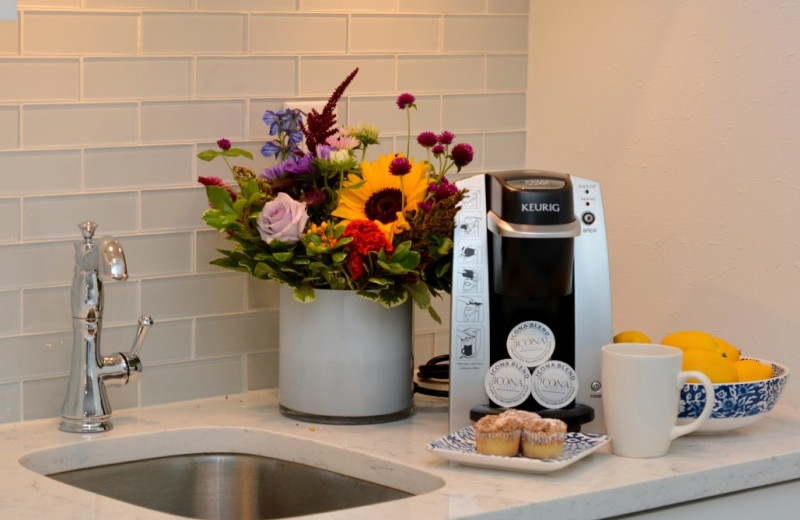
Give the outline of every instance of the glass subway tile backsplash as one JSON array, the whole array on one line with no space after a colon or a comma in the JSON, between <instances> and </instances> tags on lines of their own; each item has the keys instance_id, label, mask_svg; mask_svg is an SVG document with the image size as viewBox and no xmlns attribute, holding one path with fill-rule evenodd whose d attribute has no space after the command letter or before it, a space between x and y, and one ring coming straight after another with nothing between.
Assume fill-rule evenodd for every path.
<instances>
[{"instance_id":1,"label":"glass subway tile backsplash","mask_svg":"<svg viewBox=\"0 0 800 520\"><path fill-rule=\"evenodd\" d=\"M471 142L477 157L462 175L524 166L528 0L344 0L335 2L312 0L19 0L19 20L0 22L0 305L0 423L58 416L65 389L71 340L68 297L79 221L96 220L99 235L114 233L128 252L129 281L108 285L102 350L107 353L128 349L139 313L152 312L155 322L141 354L146 369L139 384L109 390L116 410L277 386L278 287L207 264L227 242L199 219L206 203L197 175L229 177L222 163L201 163L194 156L224 136L257 155L252 169L259 170L272 164L258 153L267 132L260 115L294 100L326 97L348 71L360 66L361 72L337 109L342 125L366 120L382 129L380 152L405 148L405 116L390 103L400 92L414 92L423 108L413 116L414 131L448 129ZM448 350L449 328L420 313L415 318L415 347L417 363ZM449 301L436 305L446 321Z\"/></svg>"}]
</instances>

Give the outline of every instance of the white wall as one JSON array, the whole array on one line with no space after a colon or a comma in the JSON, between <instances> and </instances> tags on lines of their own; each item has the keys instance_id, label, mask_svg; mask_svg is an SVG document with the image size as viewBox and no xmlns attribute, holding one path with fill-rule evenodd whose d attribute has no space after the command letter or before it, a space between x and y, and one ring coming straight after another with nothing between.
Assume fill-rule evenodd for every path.
<instances>
[{"instance_id":1,"label":"white wall","mask_svg":"<svg viewBox=\"0 0 800 520\"><path fill-rule=\"evenodd\" d=\"M528 117L528 166L570 172L602 181L608 223L615 330L640 329L657 341L672 330L702 329L725 338L748 354L800 367L800 205L800 2L731 0L673 1L647 0L531 0ZM800 403L796 384L790 384L783 402Z\"/></svg>"},{"instance_id":2,"label":"white wall","mask_svg":"<svg viewBox=\"0 0 800 520\"><path fill-rule=\"evenodd\" d=\"M195 154L223 136L257 153L267 133L260 117L266 109L282 108L286 100L326 97L355 66L362 69L340 108L341 123L366 121L383 128L384 153L405 135L405 117L392 103L403 90L417 94L419 109L414 115L414 131L449 129L476 148L476 160L467 172L524 165L528 0L19 0L19 19L0 24L0 422L58 416L65 388L71 344L69 295L78 222L91 219L100 223L99 234L115 234L125 247L131 278L126 283L108 284L102 348L108 353L129 348L138 314L150 311L156 322L142 352L145 371L139 384L111 390L112 406L116 409L272 387L277 383L277 293L272 286L208 266L217 248L228 244L199 220L206 205L203 189L194 181L198 175L223 175L223 164L197 162ZM416 339L419 361L447 347L447 328L421 318Z\"/></svg>"}]
</instances>

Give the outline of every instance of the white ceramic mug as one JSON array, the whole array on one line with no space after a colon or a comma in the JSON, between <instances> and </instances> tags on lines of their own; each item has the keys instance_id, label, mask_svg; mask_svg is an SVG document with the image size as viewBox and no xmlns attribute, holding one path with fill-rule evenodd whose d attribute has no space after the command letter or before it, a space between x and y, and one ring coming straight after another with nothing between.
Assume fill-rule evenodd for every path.
<instances>
[{"instance_id":1,"label":"white ceramic mug","mask_svg":"<svg viewBox=\"0 0 800 520\"><path fill-rule=\"evenodd\" d=\"M613 453L624 457L647 458L663 456L667 453L672 440L695 430L709 418L714 402L713 384L705 374L695 371L681 371L683 352L678 348L642 343L618 343L602 346L602 400L606 431L611 439L611 449ZM705 387L707 397L705 407L697 419L682 426L676 426L680 392L685 382L691 378L699 380Z\"/></svg>"}]
</instances>

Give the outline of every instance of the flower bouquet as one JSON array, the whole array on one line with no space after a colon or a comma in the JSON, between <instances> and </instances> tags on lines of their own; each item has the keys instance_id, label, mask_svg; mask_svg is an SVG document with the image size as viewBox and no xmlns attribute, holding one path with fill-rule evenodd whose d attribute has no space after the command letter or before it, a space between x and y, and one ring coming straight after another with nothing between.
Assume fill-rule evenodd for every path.
<instances>
[{"instance_id":1,"label":"flower bouquet","mask_svg":"<svg viewBox=\"0 0 800 520\"><path fill-rule=\"evenodd\" d=\"M278 163L258 174L247 168L229 163L232 157L253 157L248 151L231 147L230 140L218 140L218 149L200 152L198 158L209 161L221 156L232 173L235 186L214 177L199 177L199 182L205 186L210 207L201 216L208 225L224 233L236 246L229 250L217 250L224 256L211 262L216 266L249 272L257 278L276 280L293 288L295 301L308 302L315 300L315 289L351 290L390 309L410 299L440 322L431 304L431 297L450 290L454 218L465 192L449 182L445 174L454 168L459 171L473 160L473 150L467 143L455 144L452 132L421 132L416 140L428 157L418 161L410 156L411 110L416 108L414 95L400 94L396 105L407 114L410 142L405 153L389 154L368 162L367 148L378 143L378 129L364 124L348 127L338 127L335 112L337 103L358 72L356 68L332 93L321 113L313 109L306 115L295 109L266 112L263 117L272 139L262 147L261 154L278 159Z\"/></svg>"}]
</instances>

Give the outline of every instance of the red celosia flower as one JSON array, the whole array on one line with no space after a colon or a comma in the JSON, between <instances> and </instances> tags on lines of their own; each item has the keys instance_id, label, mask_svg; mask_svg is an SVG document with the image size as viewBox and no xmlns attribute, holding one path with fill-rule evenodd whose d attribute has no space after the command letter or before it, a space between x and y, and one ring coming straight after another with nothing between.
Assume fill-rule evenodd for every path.
<instances>
[{"instance_id":1,"label":"red celosia flower","mask_svg":"<svg viewBox=\"0 0 800 520\"><path fill-rule=\"evenodd\" d=\"M414 106L415 98L412 94L408 93L404 93L399 96L398 97L396 102L399 109L403 110L409 107Z\"/></svg>"},{"instance_id":2,"label":"red celosia flower","mask_svg":"<svg viewBox=\"0 0 800 520\"><path fill-rule=\"evenodd\" d=\"M235 201L237 197L236 192L221 179L216 177L207 177L199 176L197 181L205 186L218 186L223 188L230 194L231 198Z\"/></svg>"},{"instance_id":3,"label":"red celosia flower","mask_svg":"<svg viewBox=\"0 0 800 520\"><path fill-rule=\"evenodd\" d=\"M431 148L437 144L437 137L435 133L428 131L426 131L419 134L417 138L418 144L425 148Z\"/></svg>"},{"instance_id":4,"label":"red celosia flower","mask_svg":"<svg viewBox=\"0 0 800 520\"><path fill-rule=\"evenodd\" d=\"M226 151L230 149L231 148L231 144L230 140L224 138L217 140L217 145L221 150Z\"/></svg>"},{"instance_id":5,"label":"red celosia flower","mask_svg":"<svg viewBox=\"0 0 800 520\"><path fill-rule=\"evenodd\" d=\"M363 264L363 257L355 253L350 253L346 258L346 264L348 271L350 275L354 280L358 280L365 274L365 270Z\"/></svg>"},{"instance_id":6,"label":"red celosia flower","mask_svg":"<svg viewBox=\"0 0 800 520\"><path fill-rule=\"evenodd\" d=\"M437 136L438 143L444 145L448 145L452 143L456 135L448 131L444 131Z\"/></svg>"},{"instance_id":7,"label":"red celosia flower","mask_svg":"<svg viewBox=\"0 0 800 520\"><path fill-rule=\"evenodd\" d=\"M469 144L463 143L458 143L451 151L451 157L458 171L465 166L472 162L474 155L473 148Z\"/></svg>"},{"instance_id":8,"label":"red celosia flower","mask_svg":"<svg viewBox=\"0 0 800 520\"><path fill-rule=\"evenodd\" d=\"M386 237L377 224L370 220L365 220L354 220L348 223L342 235L345 237L352 237L353 241L348 244L348 249L361 255L365 256L371 252L377 252L384 248L388 254L392 252L393 248Z\"/></svg>"},{"instance_id":9,"label":"red celosia flower","mask_svg":"<svg viewBox=\"0 0 800 520\"><path fill-rule=\"evenodd\" d=\"M402 176L407 174L411 171L412 167L409 161L404 157L399 156L392 160L389 166L389 172L393 175L398 176Z\"/></svg>"}]
</instances>

